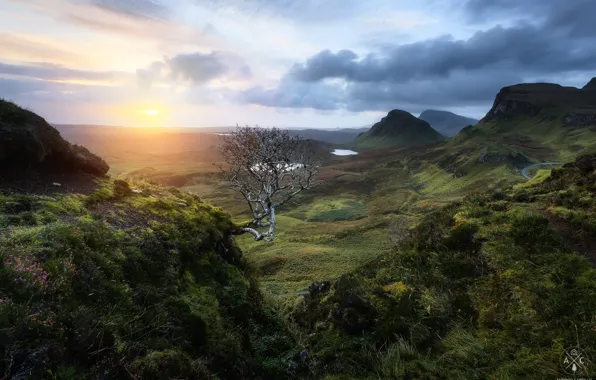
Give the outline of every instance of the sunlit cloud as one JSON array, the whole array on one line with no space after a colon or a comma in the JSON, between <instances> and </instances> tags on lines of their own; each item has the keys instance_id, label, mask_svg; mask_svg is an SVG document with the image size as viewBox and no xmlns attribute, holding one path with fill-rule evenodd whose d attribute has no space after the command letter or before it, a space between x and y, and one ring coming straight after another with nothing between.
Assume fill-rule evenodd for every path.
<instances>
[{"instance_id":1,"label":"sunlit cloud","mask_svg":"<svg viewBox=\"0 0 596 380\"><path fill-rule=\"evenodd\" d=\"M33 108L53 121L127 124L166 123L181 125L240 124L334 126L355 126L373 123L378 113L394 107L415 111L433 107L475 112L469 116L482 116L501 86L520 81L539 79L573 85L584 83L593 73L595 35L591 13L596 3L582 0L583 8L563 0L528 0L528 12L520 12L521 3L510 0L400 0L205 0L0 0L0 97L8 97Z\"/></svg>"}]
</instances>

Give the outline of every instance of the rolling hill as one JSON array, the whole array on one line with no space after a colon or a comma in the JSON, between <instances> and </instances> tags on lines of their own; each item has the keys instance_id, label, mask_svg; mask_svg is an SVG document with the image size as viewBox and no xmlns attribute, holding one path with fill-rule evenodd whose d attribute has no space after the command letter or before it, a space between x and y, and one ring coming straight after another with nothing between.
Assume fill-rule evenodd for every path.
<instances>
[{"instance_id":1,"label":"rolling hill","mask_svg":"<svg viewBox=\"0 0 596 380\"><path fill-rule=\"evenodd\" d=\"M389 112L387 116L377 123L372 126L370 130L362 133L356 138L353 144L355 147L365 149L395 147L424 145L443 141L444 137L430 126L427 122L417 118L405 111L395 109Z\"/></svg>"}]
</instances>

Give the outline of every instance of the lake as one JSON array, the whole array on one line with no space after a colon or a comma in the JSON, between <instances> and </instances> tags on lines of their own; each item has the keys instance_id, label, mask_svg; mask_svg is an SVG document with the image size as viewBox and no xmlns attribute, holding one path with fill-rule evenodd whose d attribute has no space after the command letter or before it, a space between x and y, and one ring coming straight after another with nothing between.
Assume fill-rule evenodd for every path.
<instances>
[{"instance_id":1,"label":"lake","mask_svg":"<svg viewBox=\"0 0 596 380\"><path fill-rule=\"evenodd\" d=\"M330 154L338 155L339 156L356 155L359 153L351 150L340 149L336 149Z\"/></svg>"}]
</instances>

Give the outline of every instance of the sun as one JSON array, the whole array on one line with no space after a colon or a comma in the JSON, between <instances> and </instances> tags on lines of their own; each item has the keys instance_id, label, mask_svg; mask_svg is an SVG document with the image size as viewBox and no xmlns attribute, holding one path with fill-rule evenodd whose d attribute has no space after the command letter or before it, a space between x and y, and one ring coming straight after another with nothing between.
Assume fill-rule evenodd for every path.
<instances>
[{"instance_id":1,"label":"sun","mask_svg":"<svg viewBox=\"0 0 596 380\"><path fill-rule=\"evenodd\" d=\"M146 109L141 111L144 114L148 116L156 116L160 114L162 112L158 109Z\"/></svg>"}]
</instances>

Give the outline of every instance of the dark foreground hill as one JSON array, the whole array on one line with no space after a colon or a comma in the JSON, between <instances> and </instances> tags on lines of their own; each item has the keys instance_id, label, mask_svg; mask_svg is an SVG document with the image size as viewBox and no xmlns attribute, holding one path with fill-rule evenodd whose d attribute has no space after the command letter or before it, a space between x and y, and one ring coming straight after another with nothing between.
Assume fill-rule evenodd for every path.
<instances>
[{"instance_id":1,"label":"dark foreground hill","mask_svg":"<svg viewBox=\"0 0 596 380\"><path fill-rule=\"evenodd\" d=\"M444 140L444 137L430 126L426 121L419 119L405 111L395 109L389 112L387 116L377 123L373 125L369 131L362 133L356 138L354 143L356 147L365 149L424 145L437 142Z\"/></svg>"},{"instance_id":2,"label":"dark foreground hill","mask_svg":"<svg viewBox=\"0 0 596 380\"><path fill-rule=\"evenodd\" d=\"M75 176L82 174L101 176L107 173L109 166L99 157L91 153L84 147L71 144L62 138L57 130L51 126L41 117L12 103L0 99L0 182L5 184L13 178L23 179L26 175L31 179L58 174L62 175L69 174Z\"/></svg>"},{"instance_id":3,"label":"dark foreground hill","mask_svg":"<svg viewBox=\"0 0 596 380\"><path fill-rule=\"evenodd\" d=\"M545 179L506 190L474 195L427 215L415 227L399 222L388 229L395 245L393 252L331 283L325 282L312 284L309 295L289 314L291 319L305 334L311 362L320 377L327 375L346 376L350 378L417 379L478 379L555 378L566 377L560 356L565 348L580 347L587 357L595 357L596 323L593 316L596 312L596 271L593 266L596 260L596 156L584 156L575 162L555 171ZM587 376L596 370L591 361L587 368L580 368L576 375Z\"/></svg>"},{"instance_id":4,"label":"dark foreground hill","mask_svg":"<svg viewBox=\"0 0 596 380\"><path fill-rule=\"evenodd\" d=\"M460 130L469 125L474 125L478 123L478 120L462 116L448 111L432 110L427 110L422 112L419 118L429 123L431 127L445 136L455 136Z\"/></svg>"}]
</instances>

